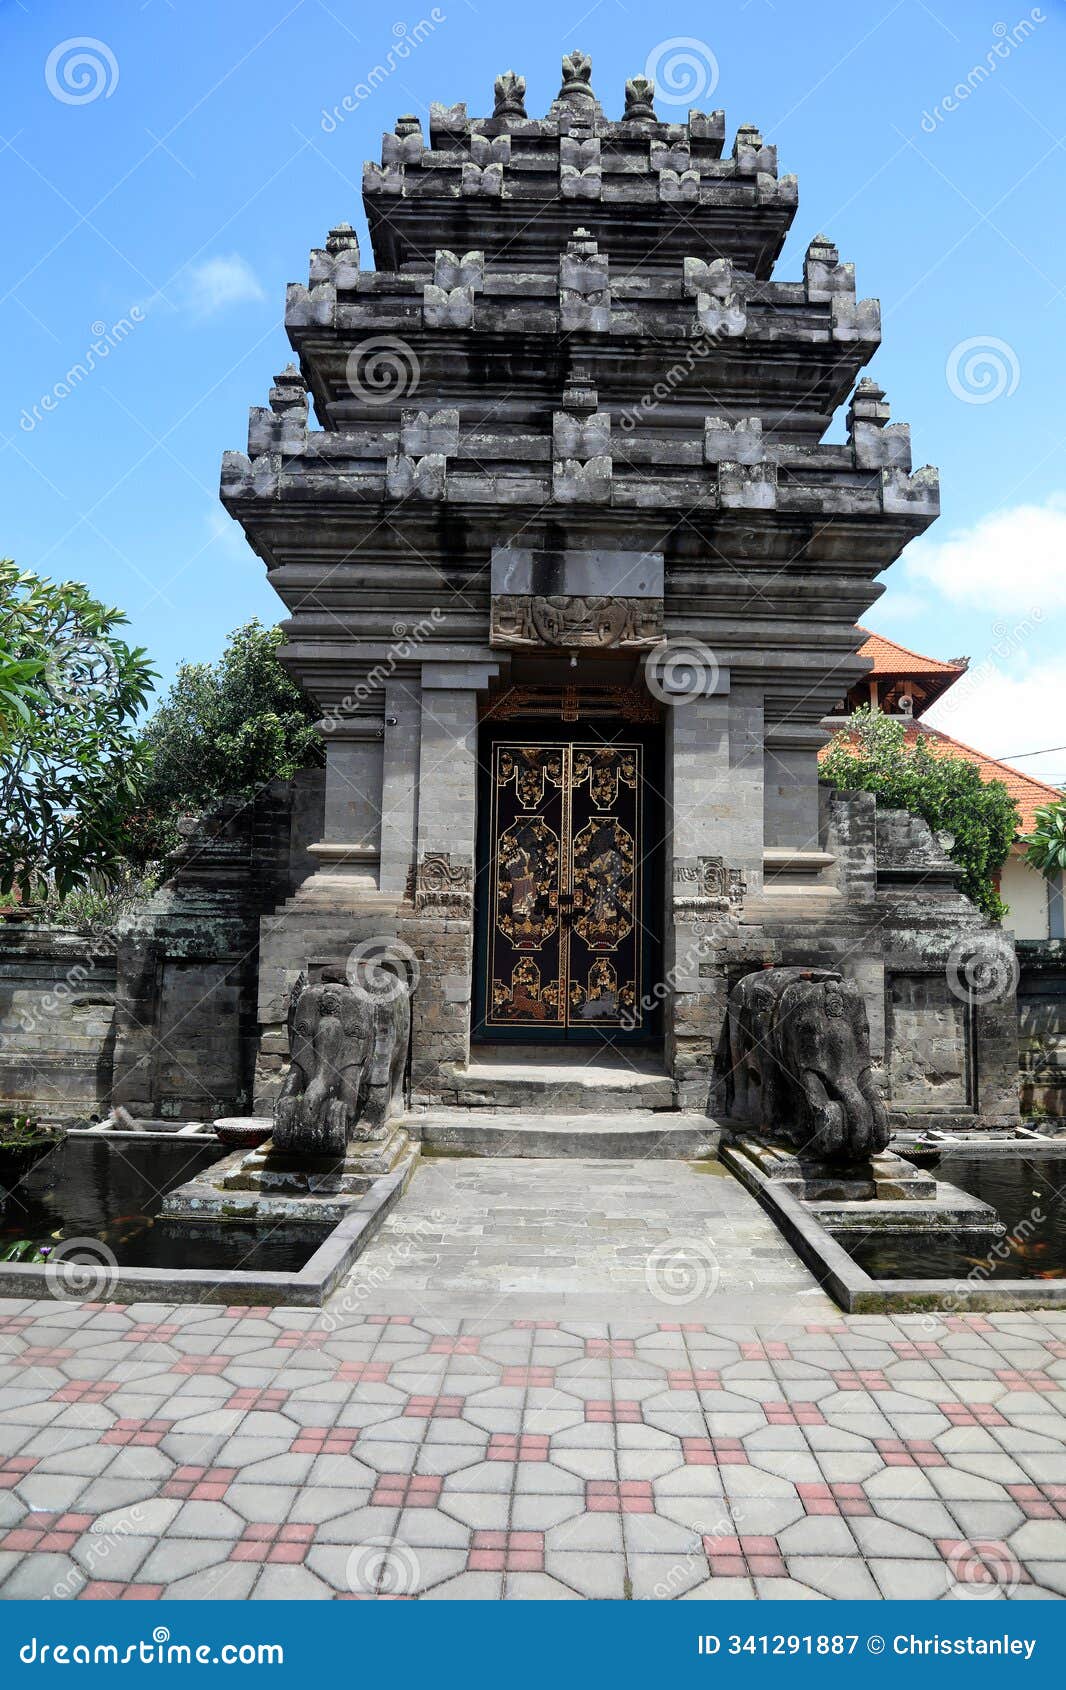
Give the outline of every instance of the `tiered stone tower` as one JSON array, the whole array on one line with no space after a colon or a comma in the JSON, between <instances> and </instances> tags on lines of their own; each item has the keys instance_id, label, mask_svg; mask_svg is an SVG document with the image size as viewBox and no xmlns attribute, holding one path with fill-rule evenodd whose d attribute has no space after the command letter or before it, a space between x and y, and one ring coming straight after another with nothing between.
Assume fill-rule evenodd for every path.
<instances>
[{"instance_id":1,"label":"tiered stone tower","mask_svg":"<svg viewBox=\"0 0 1066 1690\"><path fill-rule=\"evenodd\" d=\"M676 1105L705 1109L728 981L763 960L849 957L885 1021L884 943L858 934L885 927L868 805L838 850L816 776L823 719L863 672L856 625L880 591L875 578L938 513L936 471L912 468L908 426L890 423L884 392L857 377L880 343L879 303L857 298L854 269L821 234L809 244L798 281L770 279L798 203L795 177L778 175L776 149L745 124L726 151L724 114L692 111L684 124L658 121L648 81L628 81L620 120L605 117L584 54L571 53L547 116L527 115L523 77L499 76L491 118L433 104L428 125L402 116L363 178L375 269L363 268L355 231L341 223L312 254L308 286L290 286L285 325L300 363L277 378L268 407L251 411L248 454L226 454L221 491L290 612L282 660L323 708L328 762L320 871L262 929L260 1103L285 1064L284 1001L291 979L383 934L417 958L412 1080L418 1097L462 1102L471 1031L492 1038L492 1001L515 1018L510 1036L650 1038ZM620 834L598 836L596 863L614 863L615 933L635 924L649 943L623 983L601 940L593 973L548 979L574 910L590 912L595 869L562 851L516 870L517 835L492 832L486 781L502 785L493 734L535 740L539 723L547 746L641 741L648 800L636 855L645 872L638 891ZM936 908L911 909L910 923L979 924L937 848ZM846 445L821 443L835 410L850 397ZM505 926L514 949L501 975L491 940Z\"/></svg>"}]
</instances>

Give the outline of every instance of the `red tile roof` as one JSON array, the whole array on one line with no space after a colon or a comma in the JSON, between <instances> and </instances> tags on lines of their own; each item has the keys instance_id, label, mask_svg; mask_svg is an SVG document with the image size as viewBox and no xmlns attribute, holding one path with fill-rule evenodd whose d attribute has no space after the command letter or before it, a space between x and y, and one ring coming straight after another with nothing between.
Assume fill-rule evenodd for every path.
<instances>
[{"instance_id":1,"label":"red tile roof","mask_svg":"<svg viewBox=\"0 0 1066 1690\"><path fill-rule=\"evenodd\" d=\"M905 676L950 675L957 678L967 671L968 659L942 661L916 653L860 626L857 630L867 636L857 655L873 660L870 678L888 674L894 677Z\"/></svg>"}]
</instances>

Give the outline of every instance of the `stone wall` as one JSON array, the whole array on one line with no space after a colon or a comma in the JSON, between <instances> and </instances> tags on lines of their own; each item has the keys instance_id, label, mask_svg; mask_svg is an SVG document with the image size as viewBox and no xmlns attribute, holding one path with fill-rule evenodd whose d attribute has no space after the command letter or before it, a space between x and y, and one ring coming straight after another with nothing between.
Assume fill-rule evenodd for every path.
<instances>
[{"instance_id":1,"label":"stone wall","mask_svg":"<svg viewBox=\"0 0 1066 1690\"><path fill-rule=\"evenodd\" d=\"M274 782L249 804L225 804L189 836L171 861L171 874L159 891L110 930L96 932L43 926L17 917L0 923L0 1107L58 1120L100 1117L118 1103L140 1118L208 1119L249 1104L258 1030L256 995L259 918L298 887L314 865L306 847L321 834L323 770L306 770L290 783Z\"/></svg>"},{"instance_id":2,"label":"stone wall","mask_svg":"<svg viewBox=\"0 0 1066 1690\"><path fill-rule=\"evenodd\" d=\"M1019 1019L1019 1051L1022 1085L1022 1111L1066 1120L1066 940L1053 940L1040 942L1019 942L1017 947L1020 970L1018 993Z\"/></svg>"}]
</instances>

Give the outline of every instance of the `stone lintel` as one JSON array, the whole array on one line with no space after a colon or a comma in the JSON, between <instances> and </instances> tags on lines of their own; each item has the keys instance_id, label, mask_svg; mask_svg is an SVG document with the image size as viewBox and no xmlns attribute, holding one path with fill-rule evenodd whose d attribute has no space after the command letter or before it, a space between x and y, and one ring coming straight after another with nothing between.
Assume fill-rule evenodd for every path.
<instances>
[{"instance_id":1,"label":"stone lintel","mask_svg":"<svg viewBox=\"0 0 1066 1690\"><path fill-rule=\"evenodd\" d=\"M664 594L664 562L662 553L621 550L537 550L509 547L495 547L491 557L491 590L494 595L586 597L591 596L662 599Z\"/></svg>"}]
</instances>

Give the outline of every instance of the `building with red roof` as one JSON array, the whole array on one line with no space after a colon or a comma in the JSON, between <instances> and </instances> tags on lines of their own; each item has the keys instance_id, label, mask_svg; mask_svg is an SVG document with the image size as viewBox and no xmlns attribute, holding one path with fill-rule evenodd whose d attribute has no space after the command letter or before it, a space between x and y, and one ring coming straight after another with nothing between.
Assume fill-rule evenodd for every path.
<instances>
[{"instance_id":1,"label":"building with red roof","mask_svg":"<svg viewBox=\"0 0 1066 1690\"><path fill-rule=\"evenodd\" d=\"M1000 872L1000 893L1010 910L1003 924L1019 939L1064 938L1062 876L1047 878L1026 861L1023 838L1034 829L1036 811L1062 799L1060 790L931 726L920 718L968 671L968 657L942 660L922 655L862 627L858 630L867 637L857 654L871 663L867 674L854 684L827 725L845 726L853 711L864 706L910 720L907 739L914 744L920 735L933 752L973 763L987 782L998 781L1005 785L1019 812L1019 828L1015 846Z\"/></svg>"}]
</instances>

